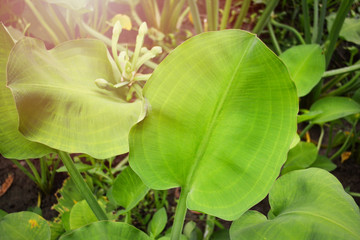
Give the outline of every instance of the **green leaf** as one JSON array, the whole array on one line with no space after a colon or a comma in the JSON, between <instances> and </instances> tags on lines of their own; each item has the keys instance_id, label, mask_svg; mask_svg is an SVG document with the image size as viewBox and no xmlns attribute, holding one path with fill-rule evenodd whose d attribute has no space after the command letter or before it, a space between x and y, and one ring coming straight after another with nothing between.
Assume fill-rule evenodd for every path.
<instances>
[{"instance_id":1,"label":"green leaf","mask_svg":"<svg viewBox=\"0 0 360 240\"><path fill-rule=\"evenodd\" d=\"M130 167L127 167L117 176L112 187L112 196L117 203L121 206L125 208L125 212L129 211L137 205L145 196L149 190L149 189L136 174Z\"/></svg>"},{"instance_id":2,"label":"green leaf","mask_svg":"<svg viewBox=\"0 0 360 240\"><path fill-rule=\"evenodd\" d=\"M360 239L360 217L359 208L351 197L344 190L340 182L332 175L325 170L314 168L309 169L293 171L281 177L275 184L269 195L269 200L271 208L268 221L262 214L252 211L248 212L233 223L230 229L230 233L231 239L290 239L294 240L313 239L340 240L351 240Z\"/></svg>"},{"instance_id":3,"label":"green leaf","mask_svg":"<svg viewBox=\"0 0 360 240\"><path fill-rule=\"evenodd\" d=\"M335 170L337 167L337 165L333 163L330 159L325 156L321 155L318 155L315 161L315 162L312 163L310 167L317 168L321 168L330 172L331 171Z\"/></svg>"},{"instance_id":4,"label":"green leaf","mask_svg":"<svg viewBox=\"0 0 360 240\"><path fill-rule=\"evenodd\" d=\"M161 209L157 211L154 215L152 219L148 225L147 230L150 235L151 236L155 238L163 231L166 225L167 221L167 216L165 208L161 208Z\"/></svg>"},{"instance_id":5,"label":"green leaf","mask_svg":"<svg viewBox=\"0 0 360 240\"><path fill-rule=\"evenodd\" d=\"M98 220L86 201L82 200L74 205L71 210L70 212L69 221L70 225L70 229L76 229L86 225L97 221Z\"/></svg>"},{"instance_id":6,"label":"green leaf","mask_svg":"<svg viewBox=\"0 0 360 240\"><path fill-rule=\"evenodd\" d=\"M137 240L150 240L150 237L145 234L145 233L134 227L125 223L118 222L104 221L100 221L88 225L61 236L59 240L105 240L103 239L110 240L128 240L132 239Z\"/></svg>"},{"instance_id":7,"label":"green leaf","mask_svg":"<svg viewBox=\"0 0 360 240\"><path fill-rule=\"evenodd\" d=\"M296 114L298 110L296 90L284 64L255 35L239 30L226 30L200 34L185 42L174 50L157 68L145 86L144 93L150 104L149 110L145 119L132 128L129 138L130 148L129 162L132 168L150 188L160 190L181 186L183 193L187 194L187 208L230 220L238 218L242 213L265 197L280 171L281 166L285 161L287 152L296 133Z\"/></svg>"},{"instance_id":8,"label":"green leaf","mask_svg":"<svg viewBox=\"0 0 360 240\"><path fill-rule=\"evenodd\" d=\"M309 167L316 160L317 156L317 152L318 152L316 147L313 143L303 142L299 142L296 146L289 151L287 160L285 163L283 168L281 172L282 175L291 171L299 169L304 169Z\"/></svg>"},{"instance_id":9,"label":"green leaf","mask_svg":"<svg viewBox=\"0 0 360 240\"><path fill-rule=\"evenodd\" d=\"M49 226L46 220L40 216L34 213L30 212L20 212L16 213L9 214L0 219L0 227L1 239L12 240L40 240L38 239L46 240L50 240L51 235Z\"/></svg>"},{"instance_id":10,"label":"green leaf","mask_svg":"<svg viewBox=\"0 0 360 240\"><path fill-rule=\"evenodd\" d=\"M360 22L358 18L345 18L345 20L342 27L339 35L347 41L360 45ZM327 20L328 32L330 28L331 29L333 23L336 17L336 14L331 14L326 18Z\"/></svg>"},{"instance_id":11,"label":"green leaf","mask_svg":"<svg viewBox=\"0 0 360 240\"><path fill-rule=\"evenodd\" d=\"M9 58L8 71L8 85L12 89L20 119L20 130L27 139L45 144L59 150L72 153L86 153L96 158L102 159L128 152L128 133L132 125L138 120L142 107L142 102L138 100L130 104L124 100L126 94L125 90L109 91L98 88L94 81L99 78L105 79L109 82L115 83L120 74L108 57L106 46L101 41L87 39L70 41L59 45L54 49L47 51L41 41L29 38L22 38L15 46Z\"/></svg>"},{"instance_id":12,"label":"green leaf","mask_svg":"<svg viewBox=\"0 0 360 240\"><path fill-rule=\"evenodd\" d=\"M296 46L292 47L283 53L279 56L284 62L287 67L292 78L297 88L298 96L301 97L307 95L316 84L320 81L322 76L325 71L325 57L320 46L316 44L309 45L304 45Z\"/></svg>"},{"instance_id":13,"label":"green leaf","mask_svg":"<svg viewBox=\"0 0 360 240\"><path fill-rule=\"evenodd\" d=\"M360 105L352 99L345 97L325 97L315 102L310 108L310 112L322 112L315 116L310 122L317 124L321 124L345 117L350 115L355 114L360 112Z\"/></svg>"},{"instance_id":14,"label":"green leaf","mask_svg":"<svg viewBox=\"0 0 360 240\"><path fill-rule=\"evenodd\" d=\"M26 139L18 130L18 126L19 122L16 107L13 96L9 88L6 87L6 66L10 52L14 44L14 42L2 23L0 26L0 81L0 111L1 115L0 122L0 154L6 158L22 160L20 159L39 158L53 151L44 145L32 142Z\"/></svg>"}]
</instances>

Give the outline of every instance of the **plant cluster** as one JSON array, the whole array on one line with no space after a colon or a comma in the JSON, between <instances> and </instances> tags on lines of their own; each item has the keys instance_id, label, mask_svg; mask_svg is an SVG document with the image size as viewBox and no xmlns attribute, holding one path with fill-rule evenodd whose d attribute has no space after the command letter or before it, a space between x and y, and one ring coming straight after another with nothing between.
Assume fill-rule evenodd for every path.
<instances>
[{"instance_id":1,"label":"plant cluster","mask_svg":"<svg viewBox=\"0 0 360 240\"><path fill-rule=\"evenodd\" d=\"M360 74L359 50L360 40L360 6L358 1L317 0L285 1L179 0L83 0L79 1L57 0L2 0L0 15L0 102L0 154L12 162L37 184L43 194L50 194L56 172L68 172L69 176L57 193L57 202L52 208L58 212L58 217L47 221L37 213L28 211L13 213L0 212L1 239L58 239L62 240L101 239L147 240L212 239L360 239L360 210L353 197L359 197L359 193L345 191L338 179L330 173L337 167L335 160L347 161L350 157L359 162ZM266 216L250 208L268 196L271 209ZM198 212L204 228L192 221L184 223L188 210ZM169 190L176 188L177 199L173 204L169 199ZM230 229L222 225L221 220L232 221ZM33 164L39 160L40 171Z\"/></svg>"}]
</instances>

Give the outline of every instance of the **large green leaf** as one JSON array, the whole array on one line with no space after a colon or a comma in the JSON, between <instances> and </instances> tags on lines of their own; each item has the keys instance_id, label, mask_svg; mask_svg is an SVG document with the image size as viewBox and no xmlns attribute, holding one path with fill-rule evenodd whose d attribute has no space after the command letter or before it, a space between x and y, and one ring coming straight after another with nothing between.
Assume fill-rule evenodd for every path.
<instances>
[{"instance_id":1,"label":"large green leaf","mask_svg":"<svg viewBox=\"0 0 360 240\"><path fill-rule=\"evenodd\" d=\"M142 104L139 100L129 103L124 100L125 96L124 89L116 91L109 91L98 88L94 81L100 77L114 84L119 73L110 60L106 47L101 41L86 39L66 42L51 50L47 51L41 41L29 38L22 38L15 46L9 58L8 69L8 84L13 92L20 119L20 130L27 139L45 144L56 149L74 153L79 152L88 154L96 158L105 158L124 153L128 151L128 134L132 125L138 120Z\"/></svg>"},{"instance_id":2,"label":"large green leaf","mask_svg":"<svg viewBox=\"0 0 360 240\"><path fill-rule=\"evenodd\" d=\"M14 44L14 42L2 23L0 26L0 80L0 116L1 114L0 123L0 154L7 158L18 159L38 158L50 153L52 150L44 145L32 142L26 139L18 130L19 121L15 103L10 89L6 87L6 66L10 52Z\"/></svg>"},{"instance_id":3,"label":"large green leaf","mask_svg":"<svg viewBox=\"0 0 360 240\"><path fill-rule=\"evenodd\" d=\"M15 213L9 214L0 219L0 239L13 240L50 240L51 233L50 232L50 227L45 219L38 215L34 213L30 212L19 212Z\"/></svg>"},{"instance_id":4,"label":"large green leaf","mask_svg":"<svg viewBox=\"0 0 360 240\"><path fill-rule=\"evenodd\" d=\"M141 180L131 168L127 167L117 176L112 187L112 195L114 199L120 206L125 208L124 212L130 211L133 208L144 198L147 193L148 193L149 189Z\"/></svg>"},{"instance_id":5,"label":"large green leaf","mask_svg":"<svg viewBox=\"0 0 360 240\"><path fill-rule=\"evenodd\" d=\"M292 78L295 83L297 88L298 96L301 97L307 95L316 84L320 81L323 74L325 70L325 57L319 45L315 44L305 45L295 46L289 49L283 53L279 56L284 62L287 67Z\"/></svg>"},{"instance_id":6,"label":"large green leaf","mask_svg":"<svg viewBox=\"0 0 360 240\"><path fill-rule=\"evenodd\" d=\"M280 178L275 184L269 195L269 200L271 207L269 214L269 221L263 214L253 211L247 212L238 220L233 223L230 229L230 235L232 240L243 239L251 240L264 239L283 239L302 240L306 239L343 240L351 240L360 239L360 215L359 208L351 197L344 190L340 182L332 175L325 170L314 168L309 169L293 171Z\"/></svg>"},{"instance_id":7,"label":"large green leaf","mask_svg":"<svg viewBox=\"0 0 360 240\"><path fill-rule=\"evenodd\" d=\"M151 238L143 232L130 225L125 223L106 221L99 221L80 228L73 231L64 235L58 240L106 240L150 240Z\"/></svg>"},{"instance_id":8,"label":"large green leaf","mask_svg":"<svg viewBox=\"0 0 360 240\"><path fill-rule=\"evenodd\" d=\"M187 193L187 208L208 213L228 220L235 219L250 207L264 198L278 175L296 131L297 96L296 90L285 66L255 35L239 30L227 30L201 34L187 41L175 49L156 69L144 88L144 94L150 104L149 111L146 118L130 131L130 164L132 168L149 187L155 189L165 189L182 186L182 193Z\"/></svg>"},{"instance_id":9,"label":"large green leaf","mask_svg":"<svg viewBox=\"0 0 360 240\"><path fill-rule=\"evenodd\" d=\"M359 113L360 111L360 104L350 98L344 97L326 97L315 102L310 108L309 114L316 112L321 113L312 118L311 122L318 124L320 124L338 119L354 114Z\"/></svg>"}]
</instances>

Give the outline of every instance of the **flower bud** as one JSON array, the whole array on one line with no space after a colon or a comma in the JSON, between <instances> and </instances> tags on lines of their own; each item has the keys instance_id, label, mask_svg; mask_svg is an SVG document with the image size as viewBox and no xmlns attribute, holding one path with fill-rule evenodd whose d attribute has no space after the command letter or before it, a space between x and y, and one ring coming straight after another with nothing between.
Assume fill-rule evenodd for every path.
<instances>
[{"instance_id":1,"label":"flower bud","mask_svg":"<svg viewBox=\"0 0 360 240\"><path fill-rule=\"evenodd\" d=\"M151 51L154 55L157 55L162 53L162 48L160 46L156 46L152 48Z\"/></svg>"},{"instance_id":2,"label":"flower bud","mask_svg":"<svg viewBox=\"0 0 360 240\"><path fill-rule=\"evenodd\" d=\"M120 21L116 21L116 22L113 28L113 34L117 39L121 33L122 29L122 27Z\"/></svg>"},{"instance_id":3,"label":"flower bud","mask_svg":"<svg viewBox=\"0 0 360 240\"><path fill-rule=\"evenodd\" d=\"M138 34L144 36L148 31L148 30L146 22L144 22L140 25L139 29L138 33L140 33Z\"/></svg>"},{"instance_id":4,"label":"flower bud","mask_svg":"<svg viewBox=\"0 0 360 240\"><path fill-rule=\"evenodd\" d=\"M109 87L110 85L110 84L107 80L100 78L99 78L95 80L95 83L97 86L98 87L101 89L105 89Z\"/></svg>"}]
</instances>

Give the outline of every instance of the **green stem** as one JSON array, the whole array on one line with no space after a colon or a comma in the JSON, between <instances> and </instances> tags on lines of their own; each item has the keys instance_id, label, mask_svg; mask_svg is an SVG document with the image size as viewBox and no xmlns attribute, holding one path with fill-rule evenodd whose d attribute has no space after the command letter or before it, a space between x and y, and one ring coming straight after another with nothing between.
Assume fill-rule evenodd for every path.
<instances>
[{"instance_id":1,"label":"green stem","mask_svg":"<svg viewBox=\"0 0 360 240\"><path fill-rule=\"evenodd\" d=\"M307 125L302 131L299 135L300 139L305 135L307 131L308 131L312 128L314 124L312 123L311 123Z\"/></svg>"},{"instance_id":2,"label":"green stem","mask_svg":"<svg viewBox=\"0 0 360 240\"><path fill-rule=\"evenodd\" d=\"M357 120L355 121L351 130L348 136L343 144L337 152L330 157L330 161L332 161L342 153L348 146L347 146L350 139L352 135L353 134L356 127L357 123L359 119L355 119Z\"/></svg>"},{"instance_id":3,"label":"green stem","mask_svg":"<svg viewBox=\"0 0 360 240\"><path fill-rule=\"evenodd\" d=\"M176 209L174 221L172 228L170 240L179 240L181 236L183 228L183 226L187 210L186 201L189 192L190 191L185 188L181 190L181 192L178 204Z\"/></svg>"},{"instance_id":4,"label":"green stem","mask_svg":"<svg viewBox=\"0 0 360 240\"><path fill-rule=\"evenodd\" d=\"M345 1L341 1L341 3L334 22L331 29L327 39L326 42L326 51L325 55L326 59L326 66L328 66L330 62L331 58L336 46L336 43L340 33L340 31L345 20L347 14L351 8L352 4L354 0L347 0Z\"/></svg>"},{"instance_id":5,"label":"green stem","mask_svg":"<svg viewBox=\"0 0 360 240\"><path fill-rule=\"evenodd\" d=\"M102 41L107 45L111 47L112 45L112 40L109 38L100 33L93 29L85 23L82 21L80 21L80 24L83 29L89 34L94 37ZM129 50L122 45L121 44L117 44L117 49L120 51L127 51L130 57L131 55L132 57L133 53L131 50ZM144 64L149 67L153 69L155 69L158 65L150 60L144 63Z\"/></svg>"},{"instance_id":6,"label":"green stem","mask_svg":"<svg viewBox=\"0 0 360 240\"><path fill-rule=\"evenodd\" d=\"M227 25L230 12L232 0L226 0L225 6L224 8L223 15L221 21L220 30L222 30L226 29Z\"/></svg>"},{"instance_id":7,"label":"green stem","mask_svg":"<svg viewBox=\"0 0 360 240\"><path fill-rule=\"evenodd\" d=\"M207 17L208 23L209 28L207 29L210 31L215 31L217 30L218 20L218 16L219 0L206 0Z\"/></svg>"},{"instance_id":8,"label":"green stem","mask_svg":"<svg viewBox=\"0 0 360 240\"><path fill-rule=\"evenodd\" d=\"M198 9L195 0L188 0L188 2L192 16L196 33L199 34L202 32L203 32L202 26Z\"/></svg>"},{"instance_id":9,"label":"green stem","mask_svg":"<svg viewBox=\"0 0 360 240\"><path fill-rule=\"evenodd\" d=\"M301 43L301 44L305 44L305 40L304 40L299 32L294 28L284 24L278 22L273 19L272 18L271 23L275 26L280 27L288 30L294 33L295 35Z\"/></svg>"},{"instance_id":10,"label":"green stem","mask_svg":"<svg viewBox=\"0 0 360 240\"><path fill-rule=\"evenodd\" d=\"M215 217L210 215L207 215L206 220L206 224L204 233L204 237L203 240L209 240L212 235L213 231L214 231L215 223Z\"/></svg>"},{"instance_id":11,"label":"green stem","mask_svg":"<svg viewBox=\"0 0 360 240\"><path fill-rule=\"evenodd\" d=\"M268 28L273 44L278 55L280 55L282 53L277 40L273 29L271 24L269 21L268 26Z\"/></svg>"},{"instance_id":12,"label":"green stem","mask_svg":"<svg viewBox=\"0 0 360 240\"><path fill-rule=\"evenodd\" d=\"M327 5L327 0L322 0L322 3L320 17L318 31L316 42L316 43L321 44L322 37L323 33L324 24L326 15Z\"/></svg>"},{"instance_id":13,"label":"green stem","mask_svg":"<svg viewBox=\"0 0 360 240\"><path fill-rule=\"evenodd\" d=\"M330 89L339 82L346 78L349 74L347 73L345 74L336 76L336 77L332 79L322 86L321 93L327 92Z\"/></svg>"},{"instance_id":14,"label":"green stem","mask_svg":"<svg viewBox=\"0 0 360 240\"><path fill-rule=\"evenodd\" d=\"M131 214L131 210L127 212L126 211L125 217L125 221L126 223L131 225L132 221Z\"/></svg>"},{"instance_id":15,"label":"green stem","mask_svg":"<svg viewBox=\"0 0 360 240\"><path fill-rule=\"evenodd\" d=\"M59 38L57 36L53 30L51 28L46 22L40 13L33 4L30 0L25 0L25 2L29 7L36 17L41 24L49 34L50 36L53 40L55 45L59 44L60 42Z\"/></svg>"},{"instance_id":16,"label":"green stem","mask_svg":"<svg viewBox=\"0 0 360 240\"><path fill-rule=\"evenodd\" d=\"M38 160L40 160L41 174L41 184L43 187L45 191L45 193L49 193L50 189L49 182L48 182L47 186L46 183L49 178L49 174L48 167L46 161L46 157L42 157Z\"/></svg>"},{"instance_id":17,"label":"green stem","mask_svg":"<svg viewBox=\"0 0 360 240\"><path fill-rule=\"evenodd\" d=\"M311 40L310 37L310 23L309 10L307 0L302 0L302 6L304 26L305 42L309 44Z\"/></svg>"},{"instance_id":18,"label":"green stem","mask_svg":"<svg viewBox=\"0 0 360 240\"><path fill-rule=\"evenodd\" d=\"M342 86L335 90L329 93L328 92L328 96L340 95L355 87L358 87L355 85L359 85L355 83L359 80L360 74L360 72L358 72L351 80Z\"/></svg>"},{"instance_id":19,"label":"green stem","mask_svg":"<svg viewBox=\"0 0 360 240\"><path fill-rule=\"evenodd\" d=\"M244 0L242 4L240 12L238 16L234 25L234 28L239 29L240 29L246 16L248 12L248 10L250 6L251 0Z\"/></svg>"},{"instance_id":20,"label":"green stem","mask_svg":"<svg viewBox=\"0 0 360 240\"><path fill-rule=\"evenodd\" d=\"M320 128L321 130L317 146L318 153L321 147L324 135L324 129L323 125L320 125Z\"/></svg>"},{"instance_id":21,"label":"green stem","mask_svg":"<svg viewBox=\"0 0 360 240\"><path fill-rule=\"evenodd\" d=\"M108 220L108 219L105 213L98 203L96 199L91 191L89 187L84 180L80 173L76 168L73 161L68 153L60 151L58 151L59 156L62 161L67 169L72 179L77 187L77 188L82 195L83 196L94 213L98 220Z\"/></svg>"},{"instance_id":22,"label":"green stem","mask_svg":"<svg viewBox=\"0 0 360 240\"><path fill-rule=\"evenodd\" d=\"M275 8L278 4L279 0L269 0L264 11L261 16L254 28L253 31L254 34L260 35L263 29L267 24L270 18L271 14Z\"/></svg>"},{"instance_id":23,"label":"green stem","mask_svg":"<svg viewBox=\"0 0 360 240\"><path fill-rule=\"evenodd\" d=\"M11 160L13 164L14 164L25 174L35 183L37 182L34 176L24 167L17 161L19 160L10 159L10 162Z\"/></svg>"},{"instance_id":24,"label":"green stem","mask_svg":"<svg viewBox=\"0 0 360 240\"><path fill-rule=\"evenodd\" d=\"M318 24L319 17L318 10L319 0L314 0L314 16L313 29L313 33L311 41L311 43L316 43L318 31L319 23Z\"/></svg>"},{"instance_id":25,"label":"green stem","mask_svg":"<svg viewBox=\"0 0 360 240\"><path fill-rule=\"evenodd\" d=\"M345 73L354 72L352 71L360 70L360 64L354 64L354 65L347 67L345 67L333 70L327 71L322 75L323 78L328 77L329 77Z\"/></svg>"}]
</instances>

